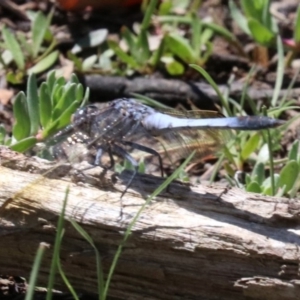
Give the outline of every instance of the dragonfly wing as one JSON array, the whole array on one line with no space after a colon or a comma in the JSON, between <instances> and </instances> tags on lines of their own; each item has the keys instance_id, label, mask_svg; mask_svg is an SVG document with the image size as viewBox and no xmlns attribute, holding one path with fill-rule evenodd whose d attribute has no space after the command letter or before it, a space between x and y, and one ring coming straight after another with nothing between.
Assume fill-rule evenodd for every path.
<instances>
[{"instance_id":1,"label":"dragonfly wing","mask_svg":"<svg viewBox=\"0 0 300 300\"><path fill-rule=\"evenodd\" d=\"M231 136L231 130L215 130L209 129L203 130L187 129L183 129L179 131L174 131L170 130L169 132L164 131L161 135L157 136L157 140L159 140L162 145L164 150L169 158L171 163L173 163L178 160L188 157L194 150L195 152L194 159L202 159L213 154L215 154L230 140Z\"/></svg>"}]
</instances>

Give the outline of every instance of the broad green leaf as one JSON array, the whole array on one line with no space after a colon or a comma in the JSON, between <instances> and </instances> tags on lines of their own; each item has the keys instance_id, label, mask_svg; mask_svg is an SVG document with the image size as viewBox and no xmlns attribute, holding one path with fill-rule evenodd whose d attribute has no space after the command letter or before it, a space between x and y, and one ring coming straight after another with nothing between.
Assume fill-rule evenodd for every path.
<instances>
[{"instance_id":1,"label":"broad green leaf","mask_svg":"<svg viewBox=\"0 0 300 300\"><path fill-rule=\"evenodd\" d=\"M289 161L293 160L298 161L299 151L299 140L295 140L288 154L288 159Z\"/></svg>"},{"instance_id":2,"label":"broad green leaf","mask_svg":"<svg viewBox=\"0 0 300 300\"><path fill-rule=\"evenodd\" d=\"M11 52L15 62L19 70L24 70L25 68L25 59L21 48L20 45L13 34L12 34L10 30L5 27L2 29L2 33L5 44L7 49Z\"/></svg>"},{"instance_id":3,"label":"broad green leaf","mask_svg":"<svg viewBox=\"0 0 300 300\"><path fill-rule=\"evenodd\" d=\"M79 81L77 76L75 75L77 74L72 73L69 81L70 83L74 83L79 84Z\"/></svg>"},{"instance_id":4,"label":"broad green leaf","mask_svg":"<svg viewBox=\"0 0 300 300\"><path fill-rule=\"evenodd\" d=\"M149 61L149 65L154 66L152 67L157 67L161 59L164 52L165 46L165 36L164 36L160 43L159 48L152 52L151 58L150 56Z\"/></svg>"},{"instance_id":5,"label":"broad green leaf","mask_svg":"<svg viewBox=\"0 0 300 300\"><path fill-rule=\"evenodd\" d=\"M247 160L252 153L257 149L260 140L260 136L259 133L256 133L252 135L245 144L242 145L241 157L243 161Z\"/></svg>"},{"instance_id":6,"label":"broad green leaf","mask_svg":"<svg viewBox=\"0 0 300 300\"><path fill-rule=\"evenodd\" d=\"M294 33L293 38L294 36L294 40L298 45L300 42L300 5L298 5L295 21L294 28Z\"/></svg>"},{"instance_id":7,"label":"broad green leaf","mask_svg":"<svg viewBox=\"0 0 300 300\"><path fill-rule=\"evenodd\" d=\"M28 78L27 83L27 98L28 112L30 119L31 126L30 133L32 135L36 135L39 129L40 122L39 113L39 101L37 84L36 77L34 74L30 74Z\"/></svg>"},{"instance_id":8,"label":"broad green leaf","mask_svg":"<svg viewBox=\"0 0 300 300\"><path fill-rule=\"evenodd\" d=\"M206 42L205 47L206 45L206 49L203 55L201 52L201 56L199 62L202 65L204 65L209 58L213 52L213 44L210 42Z\"/></svg>"},{"instance_id":9,"label":"broad green leaf","mask_svg":"<svg viewBox=\"0 0 300 300\"><path fill-rule=\"evenodd\" d=\"M59 53L58 51L54 51L48 55L41 60L28 70L27 73L30 74L34 73L37 74L43 72L52 66L56 61L58 57Z\"/></svg>"},{"instance_id":10,"label":"broad green leaf","mask_svg":"<svg viewBox=\"0 0 300 300\"><path fill-rule=\"evenodd\" d=\"M40 105L40 118L41 124L44 128L47 127L49 122L50 122L51 118L52 105L49 91L46 82L44 82L41 84L40 91L40 97L39 101Z\"/></svg>"},{"instance_id":11,"label":"broad green leaf","mask_svg":"<svg viewBox=\"0 0 300 300\"><path fill-rule=\"evenodd\" d=\"M275 38L275 34L272 32L266 27L257 21L257 20L251 18L249 19L248 20L248 25L251 32L251 34L255 41L260 44L265 46L269 46L273 43Z\"/></svg>"},{"instance_id":12,"label":"broad green leaf","mask_svg":"<svg viewBox=\"0 0 300 300\"><path fill-rule=\"evenodd\" d=\"M6 76L6 80L9 82L13 84L19 84L23 82L23 80L24 74L22 70L18 70L20 71L16 71L15 73L11 72L12 71L7 72Z\"/></svg>"},{"instance_id":13,"label":"broad green leaf","mask_svg":"<svg viewBox=\"0 0 300 300\"><path fill-rule=\"evenodd\" d=\"M170 0L166 1L164 1L160 3L158 11L158 15L162 16L163 15L167 15L171 13L172 5L172 1Z\"/></svg>"},{"instance_id":14,"label":"broad green leaf","mask_svg":"<svg viewBox=\"0 0 300 300\"><path fill-rule=\"evenodd\" d=\"M78 71L82 71L82 59L78 57L74 54L72 52L68 51L67 56L74 64L75 65L75 69Z\"/></svg>"},{"instance_id":15,"label":"broad green leaf","mask_svg":"<svg viewBox=\"0 0 300 300\"><path fill-rule=\"evenodd\" d=\"M144 17L141 26L141 32L145 32L147 30L151 23L151 19L157 6L158 2L158 0L151 0L148 4L146 10L144 14ZM141 44L141 41L139 40L141 37L142 36L138 36L138 40L137 43L140 44Z\"/></svg>"},{"instance_id":16,"label":"broad green leaf","mask_svg":"<svg viewBox=\"0 0 300 300\"><path fill-rule=\"evenodd\" d=\"M195 63L197 59L197 55L196 54L187 40L178 34L172 33L166 37L165 41L167 49L187 63Z\"/></svg>"},{"instance_id":17,"label":"broad green leaf","mask_svg":"<svg viewBox=\"0 0 300 300\"><path fill-rule=\"evenodd\" d=\"M175 60L171 62L166 64L166 69L169 74L175 76L183 74L185 69L183 65L179 62Z\"/></svg>"},{"instance_id":18,"label":"broad green leaf","mask_svg":"<svg viewBox=\"0 0 300 300\"><path fill-rule=\"evenodd\" d=\"M141 32L139 35L137 43L137 56L136 58L140 64L145 64L146 61L150 58L151 52L149 48L147 33L146 31L141 31Z\"/></svg>"},{"instance_id":19,"label":"broad green leaf","mask_svg":"<svg viewBox=\"0 0 300 300\"><path fill-rule=\"evenodd\" d=\"M41 11L38 11L32 23L32 29L31 27L32 37L32 48L33 58L36 58L41 48L42 43L47 29L48 29L49 24L47 19Z\"/></svg>"},{"instance_id":20,"label":"broad green leaf","mask_svg":"<svg viewBox=\"0 0 300 300\"><path fill-rule=\"evenodd\" d=\"M254 167L252 173L252 177L251 175L252 180L257 182L260 186L262 184L265 179L265 166L262 162L258 162Z\"/></svg>"},{"instance_id":21,"label":"broad green leaf","mask_svg":"<svg viewBox=\"0 0 300 300\"><path fill-rule=\"evenodd\" d=\"M83 97L83 95L84 89L82 84L78 83L76 87L75 98L76 100L81 101L82 101Z\"/></svg>"},{"instance_id":22,"label":"broad green leaf","mask_svg":"<svg viewBox=\"0 0 300 300\"><path fill-rule=\"evenodd\" d=\"M30 149L38 142L36 138L31 136L31 137L26 138L10 146L10 150L11 149L18 152L24 152Z\"/></svg>"},{"instance_id":23,"label":"broad green leaf","mask_svg":"<svg viewBox=\"0 0 300 300\"><path fill-rule=\"evenodd\" d=\"M58 118L59 119L54 120L54 122L47 128L43 131L43 137L46 138L51 135L55 133L56 131L61 129L68 125L70 122L72 114L76 111L80 104L80 102L78 101L73 101L71 105L65 110L63 112Z\"/></svg>"},{"instance_id":24,"label":"broad green leaf","mask_svg":"<svg viewBox=\"0 0 300 300\"><path fill-rule=\"evenodd\" d=\"M243 11L249 20L249 18L251 18L255 19L258 21L262 21L262 18L264 6L268 0L250 0L252 1L246 0L242 0L241 3L242 9L243 7Z\"/></svg>"},{"instance_id":25,"label":"broad green leaf","mask_svg":"<svg viewBox=\"0 0 300 300\"><path fill-rule=\"evenodd\" d=\"M126 27L124 25L121 29L121 33L123 38L126 42L131 54L135 56L136 55L137 55L136 51L137 45L137 40L136 36Z\"/></svg>"},{"instance_id":26,"label":"broad green leaf","mask_svg":"<svg viewBox=\"0 0 300 300\"><path fill-rule=\"evenodd\" d=\"M80 108L81 107L82 107L86 105L88 103L90 95L90 91L89 87L87 87L83 98L81 102Z\"/></svg>"},{"instance_id":27,"label":"broad green leaf","mask_svg":"<svg viewBox=\"0 0 300 300\"><path fill-rule=\"evenodd\" d=\"M250 35L250 31L248 25L247 19L245 17L240 11L236 5L233 0L230 0L229 3L229 5L231 16L233 19L238 25L246 34Z\"/></svg>"},{"instance_id":28,"label":"broad green leaf","mask_svg":"<svg viewBox=\"0 0 300 300\"><path fill-rule=\"evenodd\" d=\"M139 68L139 64L137 62L134 57L132 57L122 50L119 46L115 41L109 40L108 43L109 46L114 52L118 57L120 60L127 64L131 67L135 69L137 69Z\"/></svg>"},{"instance_id":29,"label":"broad green leaf","mask_svg":"<svg viewBox=\"0 0 300 300\"><path fill-rule=\"evenodd\" d=\"M259 184L255 181L253 181L247 186L246 190L247 192L260 193L261 193L261 188Z\"/></svg>"},{"instance_id":30,"label":"broad green leaf","mask_svg":"<svg viewBox=\"0 0 300 300\"><path fill-rule=\"evenodd\" d=\"M260 149L258 154L258 158L257 161L259 162L266 163L269 159L270 155L269 152L268 145L266 142Z\"/></svg>"},{"instance_id":31,"label":"broad green leaf","mask_svg":"<svg viewBox=\"0 0 300 300\"><path fill-rule=\"evenodd\" d=\"M92 69L96 62L98 58L97 55L94 55L90 56L83 60L82 67L82 71L88 71Z\"/></svg>"},{"instance_id":32,"label":"broad green leaf","mask_svg":"<svg viewBox=\"0 0 300 300\"><path fill-rule=\"evenodd\" d=\"M69 106L75 101L76 97L76 89L77 85L74 83L72 83L67 89L65 86L63 93L63 94L60 98L60 99L57 103L52 112L52 119L54 120L58 119Z\"/></svg>"},{"instance_id":33,"label":"broad green leaf","mask_svg":"<svg viewBox=\"0 0 300 300\"><path fill-rule=\"evenodd\" d=\"M204 42L203 41L202 36L205 30L202 33L202 24L199 17L195 12L193 15L192 13L192 30L191 35L192 33L191 40L191 46L192 46L194 51L200 56L202 45L206 43Z\"/></svg>"},{"instance_id":34,"label":"broad green leaf","mask_svg":"<svg viewBox=\"0 0 300 300\"><path fill-rule=\"evenodd\" d=\"M280 173L279 186L282 187L285 185L286 186L286 190L287 192L290 191L295 183L296 180L299 173L299 167L298 163L294 160L291 160L284 166Z\"/></svg>"},{"instance_id":35,"label":"broad green leaf","mask_svg":"<svg viewBox=\"0 0 300 300\"><path fill-rule=\"evenodd\" d=\"M24 33L22 32L17 32L16 35L18 40L20 44L21 49L23 49L23 54L25 58L28 55L32 57L33 57L33 49L31 44L29 43L28 42L26 37Z\"/></svg>"},{"instance_id":36,"label":"broad green leaf","mask_svg":"<svg viewBox=\"0 0 300 300\"><path fill-rule=\"evenodd\" d=\"M267 195L273 196L271 195L273 195L271 179L270 177L269 177L265 179L261 186L262 188L262 194ZM275 191L279 190L278 189L279 183L279 174L274 174L275 187Z\"/></svg>"},{"instance_id":37,"label":"broad green leaf","mask_svg":"<svg viewBox=\"0 0 300 300\"><path fill-rule=\"evenodd\" d=\"M51 96L52 92L55 82L55 70L53 70L47 73L46 85L47 83L48 90Z\"/></svg>"},{"instance_id":38,"label":"broad green leaf","mask_svg":"<svg viewBox=\"0 0 300 300\"><path fill-rule=\"evenodd\" d=\"M16 97L14 101L13 108L15 123L13 127L13 135L16 140L21 140L28 137L30 134L30 120L29 118L27 105L26 98L24 92L19 92Z\"/></svg>"},{"instance_id":39,"label":"broad green leaf","mask_svg":"<svg viewBox=\"0 0 300 300\"><path fill-rule=\"evenodd\" d=\"M235 34L234 34L224 27L218 25L214 23L207 22L203 22L203 28L210 28L215 34L219 34L220 35L224 38L230 43L238 50L239 54L245 57L247 57L247 55L244 50L243 47L240 42L237 38ZM249 36L250 34L250 30L249 30L247 21L244 17L245 24L246 22L248 32L244 32L247 33Z\"/></svg>"}]
</instances>

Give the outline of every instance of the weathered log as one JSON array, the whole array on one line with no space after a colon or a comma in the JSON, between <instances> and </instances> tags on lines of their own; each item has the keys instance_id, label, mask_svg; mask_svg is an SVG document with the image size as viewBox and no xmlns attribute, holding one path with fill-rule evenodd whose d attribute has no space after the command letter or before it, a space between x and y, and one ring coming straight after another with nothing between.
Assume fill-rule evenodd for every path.
<instances>
[{"instance_id":1,"label":"weathered log","mask_svg":"<svg viewBox=\"0 0 300 300\"><path fill-rule=\"evenodd\" d=\"M132 234L125 245L113 277L109 294L119 299L279 299L299 299L300 291L300 273L299 269L300 255L299 245L300 203L299 199L292 199L269 197L248 193L236 188L229 189L219 186L190 186L174 181L167 190L148 205L134 226ZM1 165L0 170L0 225L1 245L0 249L1 273L29 277L30 271L39 242L53 244L57 219L61 211L66 189L70 187L65 219L71 218L77 221L92 237L102 256L104 270L106 274L127 227L140 208L145 202L144 197L162 183L163 179L148 175L139 175L122 200L122 217L120 220L120 193L124 188L130 172L124 172L119 176L115 176L113 172L101 172L100 168L91 169L84 174L73 171L73 179L79 180L84 177L86 183L71 182L67 177L57 178L69 171L70 167L66 164L52 169L45 176L39 175L54 165L38 158L28 158L10 151L5 148L0 148ZM66 221L66 229L60 255L63 268L75 290L97 293L95 258L92 248L70 224ZM46 252L38 283L45 286L47 282L49 267L51 260L52 248ZM67 290L58 275L55 288L62 290Z\"/></svg>"},{"instance_id":2,"label":"weathered log","mask_svg":"<svg viewBox=\"0 0 300 300\"><path fill-rule=\"evenodd\" d=\"M122 97L132 97L132 93L136 93L147 96L167 104L178 103L186 104L188 100L192 101L196 106L202 109L213 109L214 104L220 104L220 98L212 87L212 86L204 82L196 81L185 81L173 79L153 78L147 78L139 77L132 79L121 77L115 77L96 75L86 75L83 79L85 85L91 89L92 101L106 101ZM255 86L250 85L247 90L247 94L253 101L259 101L272 98L274 91L273 87L267 87L268 85L259 88ZM235 99L239 102L244 92L245 84L241 82L237 81L231 84L229 89L227 85L218 85L222 94L228 94L231 98ZM299 94L300 88L295 88L288 90L282 89L279 94L279 98L287 95L291 98L297 98Z\"/></svg>"}]
</instances>

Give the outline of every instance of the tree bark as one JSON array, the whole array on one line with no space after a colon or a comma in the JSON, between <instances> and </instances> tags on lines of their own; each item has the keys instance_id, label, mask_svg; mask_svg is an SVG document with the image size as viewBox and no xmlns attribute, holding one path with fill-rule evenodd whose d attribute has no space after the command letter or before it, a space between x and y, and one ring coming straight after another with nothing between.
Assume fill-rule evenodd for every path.
<instances>
[{"instance_id":1,"label":"tree bark","mask_svg":"<svg viewBox=\"0 0 300 300\"><path fill-rule=\"evenodd\" d=\"M300 200L270 197L248 193L236 188L227 189L219 185L206 186L202 185L195 186L174 182L158 197L147 206L133 227L132 234L125 244L110 286L109 295L118 299L253 299L273 300L300 299L300 272L299 268L300 254ZM138 175L120 203L120 191L123 191L130 175L128 171L117 176L112 172L104 172L97 167L82 173L71 169L72 177L61 177L70 171L70 166L64 163L54 168L54 164L34 157L28 158L2 147L0 151L0 225L1 245L0 249L1 273L29 277L30 272L39 243L45 242L53 246L57 220L61 211L67 187L70 187L65 217L76 221L89 233L100 252L105 274L107 273L117 249L121 243L126 229L140 208L145 202L144 198L162 183L163 179L148 175ZM62 267L75 290L97 293L96 263L93 249L67 220L60 255ZM46 286L53 247L44 256L38 284ZM61 279L57 275L55 288L67 291Z\"/></svg>"}]
</instances>

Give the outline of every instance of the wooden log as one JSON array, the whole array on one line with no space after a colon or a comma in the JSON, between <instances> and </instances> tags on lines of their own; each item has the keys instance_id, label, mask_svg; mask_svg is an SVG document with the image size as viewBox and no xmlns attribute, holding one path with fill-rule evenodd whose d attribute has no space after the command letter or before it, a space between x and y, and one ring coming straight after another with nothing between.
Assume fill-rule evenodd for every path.
<instances>
[{"instance_id":1,"label":"wooden log","mask_svg":"<svg viewBox=\"0 0 300 300\"><path fill-rule=\"evenodd\" d=\"M269 197L248 193L236 188L228 189L218 185L207 186L203 185L194 186L173 182L167 190L148 205L134 225L132 234L124 247L110 286L109 295L118 299L268 299L299 299L300 291L299 263L300 259L300 203L299 199L292 199ZM1 163L0 172L0 225L1 245L0 249L1 273L28 277L40 241L53 245L57 219L61 211L66 189L70 187L65 219L71 218L79 223L91 236L101 254L105 275L122 240L126 229L140 208L145 202L144 198L162 183L163 179L148 175L139 175L122 200L122 218L120 218L120 193L124 188L130 174L124 171L119 177L112 172L104 172L99 168L91 169L84 174L73 170L73 181L83 180L87 183L73 182L67 177L58 178L71 170L67 163L53 169L53 163L36 158L28 158L1 147L0 152ZM75 289L97 294L97 283L94 250L67 221L60 256L64 271ZM38 285L46 286L53 247L46 252L39 275ZM57 275L55 289L68 290Z\"/></svg>"}]
</instances>

